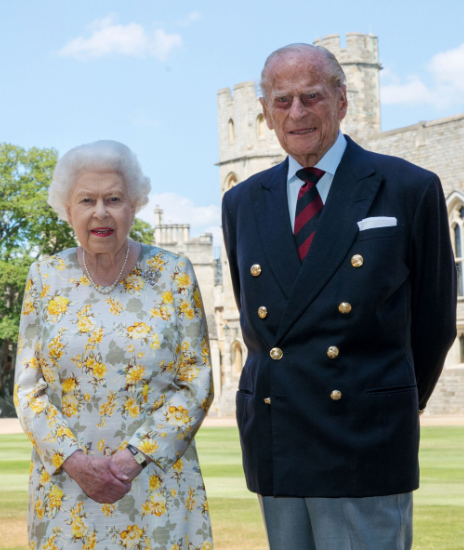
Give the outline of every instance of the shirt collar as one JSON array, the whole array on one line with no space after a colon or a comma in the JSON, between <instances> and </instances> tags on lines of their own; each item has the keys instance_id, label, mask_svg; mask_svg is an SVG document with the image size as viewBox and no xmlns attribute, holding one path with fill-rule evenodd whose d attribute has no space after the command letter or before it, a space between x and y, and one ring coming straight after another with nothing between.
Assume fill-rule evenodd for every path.
<instances>
[{"instance_id":1,"label":"shirt collar","mask_svg":"<svg viewBox=\"0 0 464 550\"><path fill-rule=\"evenodd\" d=\"M315 166L317 168L329 174L334 175L345 151L347 144L345 137L339 129L338 137L333 145L325 154ZM296 172L304 167L299 164L295 159L289 155L288 174L287 181L289 181L296 176Z\"/></svg>"}]
</instances>

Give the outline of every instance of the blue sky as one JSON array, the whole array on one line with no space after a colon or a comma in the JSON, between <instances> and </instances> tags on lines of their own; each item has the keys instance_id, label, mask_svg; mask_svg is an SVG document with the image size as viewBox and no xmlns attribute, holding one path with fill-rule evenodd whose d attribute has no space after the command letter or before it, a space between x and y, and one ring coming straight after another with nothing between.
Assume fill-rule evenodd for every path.
<instances>
[{"instance_id":1,"label":"blue sky","mask_svg":"<svg viewBox=\"0 0 464 550\"><path fill-rule=\"evenodd\" d=\"M232 2L173 0L167 3L154 0L77 0L64 2L60 0L2 0L0 4L0 59L2 74L0 90L0 142L9 142L25 147L54 147L62 154L75 145L101 139L116 139L129 145L137 154L147 175L151 178L153 198L139 216L153 223L152 209L157 202L166 210L165 220L191 223L193 233L213 231L218 235L219 199L217 124L217 91L221 88L258 78L264 59L274 49L292 42L310 42L328 34L354 32L373 33L379 36L380 59L382 64L382 126L385 130L464 112L464 1L456 0L429 1L391 0L387 3L359 0L316 3L299 0L289 2L238 0Z\"/></svg>"}]
</instances>

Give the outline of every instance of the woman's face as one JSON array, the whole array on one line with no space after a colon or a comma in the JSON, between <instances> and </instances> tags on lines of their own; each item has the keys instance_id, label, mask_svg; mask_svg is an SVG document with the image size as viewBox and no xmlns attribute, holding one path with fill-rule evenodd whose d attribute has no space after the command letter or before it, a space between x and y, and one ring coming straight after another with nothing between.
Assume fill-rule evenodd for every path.
<instances>
[{"instance_id":1,"label":"woman's face","mask_svg":"<svg viewBox=\"0 0 464 550\"><path fill-rule=\"evenodd\" d=\"M124 180L119 173L111 171L89 171L84 173L77 179L67 209L68 221L75 231L78 241L85 251L92 255L99 254L116 254L124 245L135 216L135 209L130 200Z\"/></svg>"}]
</instances>

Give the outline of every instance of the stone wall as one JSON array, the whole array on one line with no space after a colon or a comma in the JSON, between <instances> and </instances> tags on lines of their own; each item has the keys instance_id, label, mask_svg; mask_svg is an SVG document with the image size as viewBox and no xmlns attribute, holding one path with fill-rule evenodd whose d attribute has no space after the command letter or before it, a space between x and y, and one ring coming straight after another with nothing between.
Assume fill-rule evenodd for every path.
<instances>
[{"instance_id":1,"label":"stone wall","mask_svg":"<svg viewBox=\"0 0 464 550\"><path fill-rule=\"evenodd\" d=\"M439 174L446 196L456 189L464 190L464 113L456 116L425 122L421 122L415 125L380 133L367 141L366 147L373 151L403 158L415 164Z\"/></svg>"},{"instance_id":2,"label":"stone wall","mask_svg":"<svg viewBox=\"0 0 464 550\"><path fill-rule=\"evenodd\" d=\"M433 394L430 399L424 414L431 415L464 415L464 367L461 368L452 368L444 370L440 378Z\"/></svg>"}]
</instances>

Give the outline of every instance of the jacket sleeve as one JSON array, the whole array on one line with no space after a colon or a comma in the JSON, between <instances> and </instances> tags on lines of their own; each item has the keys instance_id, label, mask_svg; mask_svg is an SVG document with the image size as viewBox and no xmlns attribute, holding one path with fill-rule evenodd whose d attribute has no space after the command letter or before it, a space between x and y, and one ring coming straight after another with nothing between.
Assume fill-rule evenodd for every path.
<instances>
[{"instance_id":1,"label":"jacket sleeve","mask_svg":"<svg viewBox=\"0 0 464 550\"><path fill-rule=\"evenodd\" d=\"M176 360L172 368L172 376L165 393L152 406L153 412L148 415L144 423L134 434L129 442L153 460L162 470L166 470L179 460L188 448L206 415L213 399L213 383L208 332L205 314L198 285L191 262L185 257L180 256L172 276L172 291L177 322L177 331L173 335Z\"/></svg>"},{"instance_id":2,"label":"jacket sleeve","mask_svg":"<svg viewBox=\"0 0 464 550\"><path fill-rule=\"evenodd\" d=\"M47 392L47 388L56 386L59 382L56 378L55 370L48 362L43 352L42 331L42 282L39 268L37 262L30 267L27 280L20 323L15 378L15 404L18 417L23 428L41 459L44 466L50 475L60 468L63 462L78 449L84 450L71 430L60 411L50 400Z\"/></svg>"},{"instance_id":3,"label":"jacket sleeve","mask_svg":"<svg viewBox=\"0 0 464 550\"><path fill-rule=\"evenodd\" d=\"M457 294L456 271L450 239L447 209L440 180L435 176L424 191L417 207L412 227L411 244L412 290L412 328L411 339L419 398L419 409L424 409L433 391L441 373L447 353L456 336L456 310Z\"/></svg>"},{"instance_id":4,"label":"jacket sleeve","mask_svg":"<svg viewBox=\"0 0 464 550\"><path fill-rule=\"evenodd\" d=\"M222 226L225 246L227 255L234 294L238 310L240 311L241 307L240 298L240 283L237 256L237 248L236 235L230 216L230 211L227 202L227 193L223 196L222 209Z\"/></svg>"}]
</instances>

